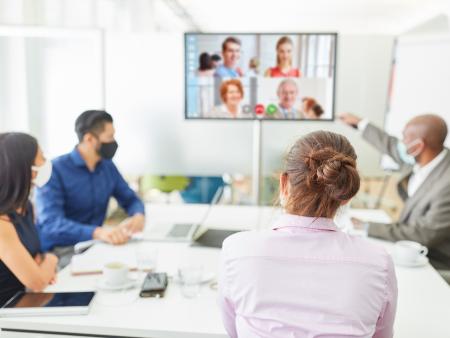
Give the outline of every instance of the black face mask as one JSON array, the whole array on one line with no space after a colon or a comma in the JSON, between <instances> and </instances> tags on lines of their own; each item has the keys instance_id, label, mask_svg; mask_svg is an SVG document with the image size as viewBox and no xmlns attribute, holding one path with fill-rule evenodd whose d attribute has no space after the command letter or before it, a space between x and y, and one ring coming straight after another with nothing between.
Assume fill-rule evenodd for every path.
<instances>
[{"instance_id":1,"label":"black face mask","mask_svg":"<svg viewBox=\"0 0 450 338\"><path fill-rule=\"evenodd\" d=\"M113 142L104 143L102 142L99 151L98 149L98 153L102 158L107 159L112 159L114 156L116 152L118 147L118 143L115 141L111 141Z\"/></svg>"}]
</instances>

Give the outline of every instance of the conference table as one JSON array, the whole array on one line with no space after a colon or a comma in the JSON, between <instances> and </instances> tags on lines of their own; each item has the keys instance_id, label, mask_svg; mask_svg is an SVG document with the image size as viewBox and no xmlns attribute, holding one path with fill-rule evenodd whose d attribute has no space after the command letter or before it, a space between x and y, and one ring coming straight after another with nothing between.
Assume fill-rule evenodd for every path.
<instances>
[{"instance_id":1,"label":"conference table","mask_svg":"<svg viewBox=\"0 0 450 338\"><path fill-rule=\"evenodd\" d=\"M184 298L179 287L175 280L171 280L163 298L139 298L139 287L121 292L98 291L88 315L70 316L0 318L1 338L22 338L112 337L192 338L222 338L227 336L223 327L217 303L217 284L213 281L204 283L198 296L194 298ZM431 265L414 268L396 267L399 293L397 314L395 325L395 337L404 338L446 338L450 337L450 288ZM147 206L148 221L146 230L171 223L199 222L204 219L204 225L210 228L218 228L242 230L259 230L268 229L281 212L278 208L267 207L216 205L211 208L207 205L169 204L152 204ZM191 261L203 265L205 273L217 275L220 250L215 248L193 247L185 243L149 242L147 243L158 250L157 270L167 272L170 276L174 276L181 262ZM58 283L47 288L47 292L64 291L95 291L100 275L73 276L69 266L58 273ZM389 221L389 217L380 210L350 210L336 220L339 225L347 229L350 215L363 218ZM134 250L139 243L129 243L120 250ZM391 251L392 243L377 241ZM138 278L143 278L143 273L133 273Z\"/></svg>"}]
</instances>

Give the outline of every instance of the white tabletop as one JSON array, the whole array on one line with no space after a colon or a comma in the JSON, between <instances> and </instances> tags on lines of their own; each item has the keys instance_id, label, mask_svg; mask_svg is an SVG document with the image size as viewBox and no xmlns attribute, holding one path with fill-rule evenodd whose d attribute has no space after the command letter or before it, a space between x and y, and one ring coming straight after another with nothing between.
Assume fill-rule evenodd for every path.
<instances>
[{"instance_id":1,"label":"white tabletop","mask_svg":"<svg viewBox=\"0 0 450 338\"><path fill-rule=\"evenodd\" d=\"M199 297L192 299L187 299L182 296L178 285L171 281L164 298L159 299L138 297L139 288L120 293L98 292L89 316L57 317L7 318L0 319L0 328L48 332L66 332L82 334L113 336L167 338L177 338L226 337L216 302L216 291L207 284L203 285ZM430 265L418 268L396 268L399 291L398 308L395 326L395 337L405 338L424 337L450 337L450 326L447 322L450 314L450 288ZM240 229L267 228L280 212L272 208L260 207L215 206L209 214L205 224L211 227ZM192 247L178 243L148 243L158 249L158 270L173 274L181 262L194 261L203 265L206 272L217 273L219 250L215 249ZM207 209L206 205L153 205L148 207L149 227L165 222L197 222L202 219ZM47 291L83 291L94 290L100 276L72 276L67 268L60 272L57 284L48 288ZM390 251L393 244L379 241ZM372 211L365 214L375 217L384 217L382 212L374 216ZM137 244L127 244L129 250L134 250ZM357 210L356 215L362 217L365 213ZM18 337L11 333L8 337ZM26 336L21 332L20 337Z\"/></svg>"}]
</instances>

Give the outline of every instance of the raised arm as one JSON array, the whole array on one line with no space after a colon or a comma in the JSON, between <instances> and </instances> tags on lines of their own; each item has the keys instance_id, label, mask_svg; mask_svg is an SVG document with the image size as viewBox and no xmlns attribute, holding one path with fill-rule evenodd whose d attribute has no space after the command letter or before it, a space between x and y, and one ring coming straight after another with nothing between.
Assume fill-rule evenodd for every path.
<instances>
[{"instance_id":1,"label":"raised arm","mask_svg":"<svg viewBox=\"0 0 450 338\"><path fill-rule=\"evenodd\" d=\"M346 124L358 130L362 133L362 137L382 154L390 156L395 162L401 166L406 166L407 164L403 162L398 150L399 139L388 134L368 121L350 113L339 113L339 119Z\"/></svg>"}]
</instances>

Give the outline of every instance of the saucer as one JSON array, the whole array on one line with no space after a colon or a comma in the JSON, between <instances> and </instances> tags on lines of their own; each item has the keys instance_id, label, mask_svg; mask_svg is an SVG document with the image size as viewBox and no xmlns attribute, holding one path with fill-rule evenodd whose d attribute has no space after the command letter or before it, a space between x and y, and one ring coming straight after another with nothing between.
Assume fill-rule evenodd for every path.
<instances>
[{"instance_id":1,"label":"saucer","mask_svg":"<svg viewBox=\"0 0 450 338\"><path fill-rule=\"evenodd\" d=\"M424 266L429 262L428 257L420 255L416 261L414 262L408 262L397 260L394 254L393 258L394 264L403 267L420 267Z\"/></svg>"},{"instance_id":2,"label":"saucer","mask_svg":"<svg viewBox=\"0 0 450 338\"><path fill-rule=\"evenodd\" d=\"M135 279L129 279L124 283L120 285L110 285L106 283L104 279L103 280L102 278L97 281L96 285L98 289L108 291L116 291L130 289L136 286L137 282Z\"/></svg>"},{"instance_id":3,"label":"saucer","mask_svg":"<svg viewBox=\"0 0 450 338\"><path fill-rule=\"evenodd\" d=\"M215 278L215 274L210 272L211 273L204 273L200 282L202 284L207 283L214 279ZM179 285L180 281L178 274L176 274L171 278L173 278L173 282L178 283Z\"/></svg>"}]
</instances>

